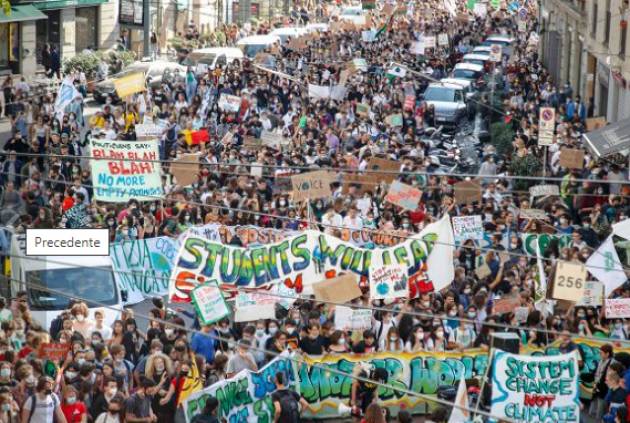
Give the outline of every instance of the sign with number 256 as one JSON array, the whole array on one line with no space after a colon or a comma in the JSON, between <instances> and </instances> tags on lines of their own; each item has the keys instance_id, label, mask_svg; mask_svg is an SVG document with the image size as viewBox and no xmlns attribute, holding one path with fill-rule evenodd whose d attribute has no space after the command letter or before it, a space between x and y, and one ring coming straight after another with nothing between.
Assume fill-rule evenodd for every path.
<instances>
[{"instance_id":1,"label":"sign with number 256","mask_svg":"<svg viewBox=\"0 0 630 423\"><path fill-rule=\"evenodd\" d=\"M553 298L558 299L576 302L580 300L584 294L587 271L584 265L580 263L573 263L560 261L557 265L555 276L553 294Z\"/></svg>"}]
</instances>

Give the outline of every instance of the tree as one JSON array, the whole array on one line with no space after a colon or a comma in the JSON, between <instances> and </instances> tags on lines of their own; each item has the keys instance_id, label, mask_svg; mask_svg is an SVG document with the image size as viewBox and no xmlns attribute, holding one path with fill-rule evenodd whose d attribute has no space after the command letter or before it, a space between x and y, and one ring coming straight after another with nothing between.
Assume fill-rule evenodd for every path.
<instances>
[{"instance_id":1,"label":"tree","mask_svg":"<svg viewBox=\"0 0 630 423\"><path fill-rule=\"evenodd\" d=\"M11 5L10 0L0 0L1 3L0 4L6 16L10 16L11 14Z\"/></svg>"}]
</instances>

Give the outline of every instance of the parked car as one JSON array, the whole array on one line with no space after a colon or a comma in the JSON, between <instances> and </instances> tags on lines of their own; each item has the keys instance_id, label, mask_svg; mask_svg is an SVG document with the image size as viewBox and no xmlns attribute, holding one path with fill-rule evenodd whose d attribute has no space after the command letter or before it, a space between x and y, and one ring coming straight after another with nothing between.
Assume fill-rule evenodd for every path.
<instances>
[{"instance_id":1,"label":"parked car","mask_svg":"<svg viewBox=\"0 0 630 423\"><path fill-rule=\"evenodd\" d=\"M485 88L485 79L484 81L485 71L484 66L470 63L461 62L456 64L452 72L451 77L460 80L467 80L472 81L475 85L476 90L481 91Z\"/></svg>"},{"instance_id":2,"label":"parked car","mask_svg":"<svg viewBox=\"0 0 630 423\"><path fill-rule=\"evenodd\" d=\"M465 119L468 114L468 107L466 101L465 91L462 86L449 83L443 83L439 82L429 84L422 97L426 107L432 105L434 108L436 125L451 126L457 127Z\"/></svg>"},{"instance_id":3,"label":"parked car","mask_svg":"<svg viewBox=\"0 0 630 423\"><path fill-rule=\"evenodd\" d=\"M239 48L229 47L217 47L211 48L198 49L191 52L188 59L194 64L197 73L204 73L208 69L215 69L219 65L224 67L228 64L240 64L244 58L244 54Z\"/></svg>"},{"instance_id":4,"label":"parked car","mask_svg":"<svg viewBox=\"0 0 630 423\"><path fill-rule=\"evenodd\" d=\"M280 46L281 41L280 37L272 35L256 35L254 36L244 37L237 42L237 46L243 53L247 58L254 58L256 54L270 48L275 44Z\"/></svg>"},{"instance_id":5,"label":"parked car","mask_svg":"<svg viewBox=\"0 0 630 423\"><path fill-rule=\"evenodd\" d=\"M485 54L481 53L470 53L464 55L462 61L465 63L470 63L485 66L490 60L490 55L489 53Z\"/></svg>"},{"instance_id":6,"label":"parked car","mask_svg":"<svg viewBox=\"0 0 630 423\"><path fill-rule=\"evenodd\" d=\"M289 38L297 38L303 35L306 35L309 31L304 27L283 27L281 28L277 28L271 31L269 35L276 36L280 38L283 45Z\"/></svg>"},{"instance_id":7,"label":"parked car","mask_svg":"<svg viewBox=\"0 0 630 423\"><path fill-rule=\"evenodd\" d=\"M107 96L111 97L113 102L119 102L121 99L117 96L114 84L114 80L119 78L137 73L142 73L145 75L146 87L151 88L160 87L163 82L168 82L182 80L185 78L187 68L175 62L161 61L148 61L144 62L134 62L120 73L112 75L106 79L96 84L93 93L94 99L98 102L105 103Z\"/></svg>"}]
</instances>

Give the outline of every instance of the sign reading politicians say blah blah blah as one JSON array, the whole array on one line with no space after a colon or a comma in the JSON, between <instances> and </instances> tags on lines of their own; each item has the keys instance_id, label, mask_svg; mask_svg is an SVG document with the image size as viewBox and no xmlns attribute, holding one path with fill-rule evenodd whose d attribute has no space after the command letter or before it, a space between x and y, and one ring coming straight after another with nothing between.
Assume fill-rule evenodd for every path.
<instances>
[{"instance_id":1,"label":"sign reading politicians say blah blah blah","mask_svg":"<svg viewBox=\"0 0 630 423\"><path fill-rule=\"evenodd\" d=\"M498 417L502 417L517 421L548 423L552 422L563 423L578 422L580 413L578 352L553 356L531 356L517 355L498 350L494 355L492 374L492 399L491 414Z\"/></svg>"},{"instance_id":2,"label":"sign reading politicians say blah blah blah","mask_svg":"<svg viewBox=\"0 0 630 423\"><path fill-rule=\"evenodd\" d=\"M112 202L126 202L133 198L140 201L155 201L163 197L163 191L159 158L157 141L142 142L134 141L113 141L92 139L90 148L92 180L94 187L94 196L97 201Z\"/></svg>"},{"instance_id":3,"label":"sign reading politicians say blah blah blah","mask_svg":"<svg viewBox=\"0 0 630 423\"><path fill-rule=\"evenodd\" d=\"M368 280L370 267L394 264L405 265L408 277L420 278L432 283L436 291L450 284L453 278L453 235L449 216L445 215L440 221L430 224L420 232L396 246L387 248L363 249L331 235L311 230L289 237L277 243L248 248L235 247L215 242L196 236L190 236L183 241L169 285L169 298L175 302L188 302L190 289L208 280L215 279L222 285L252 288L259 288L279 283L297 286L305 294L312 293L312 284L324 280L332 274L352 273Z\"/></svg>"}]
</instances>

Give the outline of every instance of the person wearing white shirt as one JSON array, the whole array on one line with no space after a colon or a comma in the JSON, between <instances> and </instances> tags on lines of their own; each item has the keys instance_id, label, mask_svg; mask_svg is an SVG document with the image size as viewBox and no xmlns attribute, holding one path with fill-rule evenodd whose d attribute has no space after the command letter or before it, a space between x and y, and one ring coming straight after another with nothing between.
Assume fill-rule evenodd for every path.
<instances>
[{"instance_id":1,"label":"person wearing white shirt","mask_svg":"<svg viewBox=\"0 0 630 423\"><path fill-rule=\"evenodd\" d=\"M338 214L333 207L329 207L325 214L322 217L322 223L325 227L325 233L331 234L338 228L342 226L343 222L341 215Z\"/></svg>"},{"instance_id":2,"label":"person wearing white shirt","mask_svg":"<svg viewBox=\"0 0 630 423\"><path fill-rule=\"evenodd\" d=\"M355 230L361 230L363 226L363 222L359 215L357 208L353 206L350 209L348 213L343 220L343 224L344 228Z\"/></svg>"}]
</instances>

